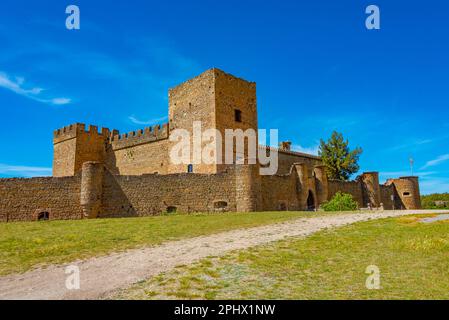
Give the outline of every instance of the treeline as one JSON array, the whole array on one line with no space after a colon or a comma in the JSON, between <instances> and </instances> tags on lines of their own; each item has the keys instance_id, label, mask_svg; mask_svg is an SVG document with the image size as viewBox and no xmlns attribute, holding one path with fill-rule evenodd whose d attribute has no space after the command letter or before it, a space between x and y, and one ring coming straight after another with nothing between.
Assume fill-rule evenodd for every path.
<instances>
[{"instance_id":1,"label":"treeline","mask_svg":"<svg viewBox=\"0 0 449 320\"><path fill-rule=\"evenodd\" d=\"M435 194L425 195L421 196L421 200L422 206L425 209L440 209L449 208L449 193L443 193L439 194ZM445 203L438 204L435 203L439 201L443 201L447 203Z\"/></svg>"}]
</instances>

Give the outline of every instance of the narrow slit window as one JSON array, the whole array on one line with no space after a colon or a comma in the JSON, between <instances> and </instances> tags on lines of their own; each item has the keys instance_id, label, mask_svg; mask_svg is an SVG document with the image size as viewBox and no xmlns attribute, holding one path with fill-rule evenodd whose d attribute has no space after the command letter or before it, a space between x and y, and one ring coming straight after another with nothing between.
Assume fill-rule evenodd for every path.
<instances>
[{"instance_id":1,"label":"narrow slit window","mask_svg":"<svg viewBox=\"0 0 449 320\"><path fill-rule=\"evenodd\" d=\"M235 121L238 122L242 122L242 111L237 109L235 109Z\"/></svg>"}]
</instances>

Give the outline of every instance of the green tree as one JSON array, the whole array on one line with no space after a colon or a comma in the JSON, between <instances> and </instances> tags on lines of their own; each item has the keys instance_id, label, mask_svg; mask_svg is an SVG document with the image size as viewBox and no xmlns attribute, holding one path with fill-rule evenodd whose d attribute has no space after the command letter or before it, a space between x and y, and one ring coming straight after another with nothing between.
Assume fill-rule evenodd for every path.
<instances>
[{"instance_id":1,"label":"green tree","mask_svg":"<svg viewBox=\"0 0 449 320\"><path fill-rule=\"evenodd\" d=\"M323 163L326 167L326 171L329 179L340 180L347 181L352 174L356 173L359 169L358 161L359 157L362 152L362 148L357 148L351 151L348 146L348 140L344 139L342 134L335 131L327 142L320 140L319 156L321 156Z\"/></svg>"}]
</instances>

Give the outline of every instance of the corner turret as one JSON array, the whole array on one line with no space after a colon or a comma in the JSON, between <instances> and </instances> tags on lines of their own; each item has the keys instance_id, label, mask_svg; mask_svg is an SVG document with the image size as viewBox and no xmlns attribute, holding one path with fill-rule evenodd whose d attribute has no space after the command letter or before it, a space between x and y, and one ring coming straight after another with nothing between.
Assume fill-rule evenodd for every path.
<instances>
[{"instance_id":1,"label":"corner turret","mask_svg":"<svg viewBox=\"0 0 449 320\"><path fill-rule=\"evenodd\" d=\"M421 203L419 185L419 178L416 176L410 176L406 177L401 177L397 179L389 179L385 184L394 186L397 194L395 201L395 207L398 209L405 209L409 210L416 209L421 209Z\"/></svg>"},{"instance_id":2,"label":"corner turret","mask_svg":"<svg viewBox=\"0 0 449 320\"><path fill-rule=\"evenodd\" d=\"M98 126L89 125L87 131L85 124L80 123L76 123L54 131L53 143L54 147L53 168L53 177L73 176L80 172L84 162L91 161L98 161L103 162L105 155L105 145L111 137L110 129L103 128L98 132ZM118 131L114 130L113 133L118 135Z\"/></svg>"}]
</instances>

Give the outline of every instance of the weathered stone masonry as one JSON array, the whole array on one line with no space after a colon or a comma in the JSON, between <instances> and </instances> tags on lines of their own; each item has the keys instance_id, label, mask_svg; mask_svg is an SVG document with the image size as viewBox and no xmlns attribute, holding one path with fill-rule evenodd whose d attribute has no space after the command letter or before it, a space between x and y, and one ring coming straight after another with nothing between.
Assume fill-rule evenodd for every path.
<instances>
[{"instance_id":1,"label":"weathered stone masonry","mask_svg":"<svg viewBox=\"0 0 449 320\"><path fill-rule=\"evenodd\" d=\"M75 176L58 178L51 177L24 179L0 179L0 221L4 222L11 221L33 221L39 219L39 214L48 212L50 219L78 219L82 218L80 202L81 186L81 178L79 174Z\"/></svg>"},{"instance_id":2,"label":"weathered stone masonry","mask_svg":"<svg viewBox=\"0 0 449 320\"><path fill-rule=\"evenodd\" d=\"M387 209L420 209L419 185L417 176L389 180L380 186L377 172L363 173L355 181L345 182L328 180L320 157L291 151L289 142L280 143L279 149L259 145L259 151L269 152L278 151L279 163L277 175L260 176L258 165L197 164L190 166L190 174L186 165L175 165L170 162L169 152L174 143L169 140L172 130L179 128L192 132L193 121L202 121L203 130L216 127L223 135L225 129L258 129L257 114L256 85L216 69L211 69L169 91L169 123L123 134L118 131L76 123L54 131L54 141L53 177L24 179L0 179L0 221L30 221L42 219L68 219L145 216L160 214L164 212L202 212L288 210L313 210L339 191L351 194L361 207L383 207Z\"/></svg>"}]
</instances>

